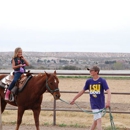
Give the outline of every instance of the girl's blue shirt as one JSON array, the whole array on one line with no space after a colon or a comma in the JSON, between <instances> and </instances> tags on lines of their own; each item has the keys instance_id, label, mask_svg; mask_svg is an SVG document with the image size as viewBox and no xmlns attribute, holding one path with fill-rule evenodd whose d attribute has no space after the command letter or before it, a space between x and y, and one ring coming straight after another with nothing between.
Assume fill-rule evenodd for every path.
<instances>
[{"instance_id":1,"label":"girl's blue shirt","mask_svg":"<svg viewBox=\"0 0 130 130\"><path fill-rule=\"evenodd\" d=\"M15 57L14 59L15 63L16 66L20 64L25 64L24 60L20 59L22 58ZM16 68L18 69L14 69L14 71L20 71L20 68ZM22 67L24 70L25 73L25 67L24 66Z\"/></svg>"}]
</instances>

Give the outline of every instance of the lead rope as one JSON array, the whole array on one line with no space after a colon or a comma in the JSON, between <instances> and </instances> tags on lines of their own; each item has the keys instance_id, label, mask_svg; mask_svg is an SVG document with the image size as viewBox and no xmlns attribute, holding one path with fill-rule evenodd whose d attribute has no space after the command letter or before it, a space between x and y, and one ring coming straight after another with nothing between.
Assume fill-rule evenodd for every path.
<instances>
[{"instance_id":1,"label":"lead rope","mask_svg":"<svg viewBox=\"0 0 130 130\"><path fill-rule=\"evenodd\" d=\"M111 113L111 108L109 106L109 115L111 124L111 128L112 130L116 130L115 123L114 125L113 117Z\"/></svg>"},{"instance_id":2,"label":"lead rope","mask_svg":"<svg viewBox=\"0 0 130 130\"><path fill-rule=\"evenodd\" d=\"M106 113L106 108L104 108L97 112L91 112L83 109L76 103L74 104L81 110L86 113L91 114L95 114L103 112L102 113L102 118ZM112 130L116 130L114 123L112 114L111 113L111 108L109 106L109 115L110 119L111 127ZM59 100L60 100L65 103L70 105L70 103L65 101L64 100L60 98Z\"/></svg>"},{"instance_id":3,"label":"lead rope","mask_svg":"<svg viewBox=\"0 0 130 130\"><path fill-rule=\"evenodd\" d=\"M74 104L81 110L86 113L93 114L102 113L100 112L104 113L102 115L103 117L106 113L106 108L104 108L97 112L91 112L83 109L76 103ZM60 98L61 101L65 103L70 105L71 104L67 102Z\"/></svg>"}]
</instances>

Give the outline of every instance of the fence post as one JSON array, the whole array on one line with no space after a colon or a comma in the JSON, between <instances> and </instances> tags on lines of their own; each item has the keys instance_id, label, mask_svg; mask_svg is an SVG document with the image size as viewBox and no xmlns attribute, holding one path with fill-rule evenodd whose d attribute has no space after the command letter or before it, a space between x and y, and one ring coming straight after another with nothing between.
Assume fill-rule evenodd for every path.
<instances>
[{"instance_id":1,"label":"fence post","mask_svg":"<svg viewBox=\"0 0 130 130\"><path fill-rule=\"evenodd\" d=\"M1 107L1 95L0 97L0 130L2 130L2 120Z\"/></svg>"},{"instance_id":2,"label":"fence post","mask_svg":"<svg viewBox=\"0 0 130 130\"><path fill-rule=\"evenodd\" d=\"M54 98L54 103L53 116L53 125L56 125L56 100Z\"/></svg>"}]
</instances>

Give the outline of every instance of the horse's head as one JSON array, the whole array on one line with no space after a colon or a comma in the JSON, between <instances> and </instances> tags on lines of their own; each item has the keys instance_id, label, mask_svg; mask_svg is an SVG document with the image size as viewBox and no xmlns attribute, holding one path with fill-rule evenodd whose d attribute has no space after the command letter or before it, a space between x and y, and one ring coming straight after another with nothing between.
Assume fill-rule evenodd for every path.
<instances>
[{"instance_id":1,"label":"horse's head","mask_svg":"<svg viewBox=\"0 0 130 130\"><path fill-rule=\"evenodd\" d=\"M56 100L60 98L60 94L58 86L59 82L57 75L56 77L56 72L55 70L53 74L49 74L45 72L47 78L46 79L46 87L49 92L54 96L54 100L55 98Z\"/></svg>"}]
</instances>

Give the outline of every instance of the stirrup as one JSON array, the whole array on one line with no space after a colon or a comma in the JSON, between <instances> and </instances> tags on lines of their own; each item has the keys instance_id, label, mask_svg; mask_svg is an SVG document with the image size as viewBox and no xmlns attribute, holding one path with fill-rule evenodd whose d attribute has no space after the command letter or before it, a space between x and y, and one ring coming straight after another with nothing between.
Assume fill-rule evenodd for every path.
<instances>
[{"instance_id":1,"label":"stirrup","mask_svg":"<svg viewBox=\"0 0 130 130\"><path fill-rule=\"evenodd\" d=\"M14 101L14 97L13 93L10 93L9 101L12 102Z\"/></svg>"}]
</instances>

